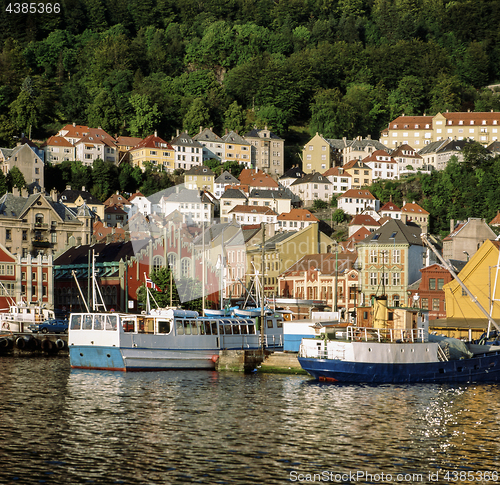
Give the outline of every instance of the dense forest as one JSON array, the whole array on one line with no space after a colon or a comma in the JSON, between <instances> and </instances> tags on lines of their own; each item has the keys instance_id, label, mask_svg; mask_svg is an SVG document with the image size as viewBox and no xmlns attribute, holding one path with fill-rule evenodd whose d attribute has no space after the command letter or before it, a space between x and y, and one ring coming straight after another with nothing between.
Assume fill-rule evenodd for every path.
<instances>
[{"instance_id":1,"label":"dense forest","mask_svg":"<svg viewBox=\"0 0 500 485\"><path fill-rule=\"evenodd\" d=\"M43 139L68 121L102 127L110 133L143 136L155 129L167 140L180 128L196 134L200 125L213 127L220 134L226 129L242 130L266 124L291 142L301 133L305 136L318 131L328 137L379 136L380 130L398 114L432 114L445 110L500 110L500 100L487 86L500 80L500 3L496 0L182 0L61 0L59 13L14 14L11 1L3 0L0 24L0 146L12 146L15 137L31 128L33 138Z\"/></svg>"}]
</instances>

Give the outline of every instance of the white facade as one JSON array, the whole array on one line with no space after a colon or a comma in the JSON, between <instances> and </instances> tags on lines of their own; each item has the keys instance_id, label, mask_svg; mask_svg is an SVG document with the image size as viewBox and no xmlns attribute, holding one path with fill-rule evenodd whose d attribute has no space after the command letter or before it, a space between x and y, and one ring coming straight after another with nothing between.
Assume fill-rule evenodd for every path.
<instances>
[{"instance_id":1,"label":"white facade","mask_svg":"<svg viewBox=\"0 0 500 485\"><path fill-rule=\"evenodd\" d=\"M378 212L380 205L380 201L372 196L369 191L364 190L352 189L337 199L338 208L343 210L346 214L353 215L359 214L368 209L372 209Z\"/></svg>"}]
</instances>

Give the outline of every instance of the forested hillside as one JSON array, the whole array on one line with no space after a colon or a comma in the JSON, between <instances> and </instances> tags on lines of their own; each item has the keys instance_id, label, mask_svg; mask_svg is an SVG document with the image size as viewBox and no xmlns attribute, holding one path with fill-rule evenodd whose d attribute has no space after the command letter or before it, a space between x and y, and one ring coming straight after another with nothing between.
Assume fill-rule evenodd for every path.
<instances>
[{"instance_id":1,"label":"forested hillside","mask_svg":"<svg viewBox=\"0 0 500 485\"><path fill-rule=\"evenodd\" d=\"M33 138L43 138L59 129L62 123L71 122L99 126L113 134L143 136L155 129L167 140L180 128L196 134L200 125L211 126L220 133L226 129L247 130L250 126L267 124L290 141L297 127L329 137L379 136L380 130L398 114L431 114L445 110L500 110L500 102L491 90L481 88L500 80L500 3L496 0L187 0L62 0L60 14L17 14L5 12L10 2L3 0L0 27L0 146L13 146L13 136L32 128Z\"/></svg>"}]
</instances>

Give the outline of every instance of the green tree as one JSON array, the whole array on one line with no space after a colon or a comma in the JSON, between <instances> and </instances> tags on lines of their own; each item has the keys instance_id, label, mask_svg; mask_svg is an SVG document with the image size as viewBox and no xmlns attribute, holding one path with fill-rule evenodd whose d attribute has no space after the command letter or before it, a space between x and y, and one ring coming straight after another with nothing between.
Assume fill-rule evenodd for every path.
<instances>
[{"instance_id":1,"label":"green tree","mask_svg":"<svg viewBox=\"0 0 500 485\"><path fill-rule=\"evenodd\" d=\"M3 196L7 191L8 193L8 186L6 177L2 171L0 171L0 196Z\"/></svg>"},{"instance_id":2,"label":"green tree","mask_svg":"<svg viewBox=\"0 0 500 485\"><path fill-rule=\"evenodd\" d=\"M345 221L346 220L346 216L345 212L341 209L336 209L333 213L332 218L335 223L339 224Z\"/></svg>"},{"instance_id":3,"label":"green tree","mask_svg":"<svg viewBox=\"0 0 500 485\"><path fill-rule=\"evenodd\" d=\"M12 191L12 188L15 187L19 189L26 187L26 181L21 171L14 165L9 171L6 177L6 180L9 191Z\"/></svg>"},{"instance_id":4,"label":"green tree","mask_svg":"<svg viewBox=\"0 0 500 485\"><path fill-rule=\"evenodd\" d=\"M238 133L242 133L245 127L246 114L242 107L238 105L238 104L235 100L227 109L224 114L224 121L223 128L229 131L237 131Z\"/></svg>"},{"instance_id":5,"label":"green tree","mask_svg":"<svg viewBox=\"0 0 500 485\"><path fill-rule=\"evenodd\" d=\"M398 82L398 87L389 94L388 101L391 119L393 119L403 114L410 116L414 116L422 113L425 100L425 93L423 84L419 78L415 76L405 76Z\"/></svg>"},{"instance_id":6,"label":"green tree","mask_svg":"<svg viewBox=\"0 0 500 485\"><path fill-rule=\"evenodd\" d=\"M199 132L199 126L209 126L212 124L208 108L206 102L201 98L196 98L190 105L188 110L183 120L183 126L184 130L188 132L192 136Z\"/></svg>"},{"instance_id":7,"label":"green tree","mask_svg":"<svg viewBox=\"0 0 500 485\"><path fill-rule=\"evenodd\" d=\"M134 136L143 138L153 133L155 127L159 124L161 117L158 107L156 103L153 104L147 95L135 94L130 96L129 100L134 110L135 114L131 119L129 125L130 133Z\"/></svg>"},{"instance_id":8,"label":"green tree","mask_svg":"<svg viewBox=\"0 0 500 485\"><path fill-rule=\"evenodd\" d=\"M110 95L106 90L101 90L93 99L92 103L87 107L87 119L90 126L100 126L106 131L112 133L117 133L119 130L122 123L116 104Z\"/></svg>"}]
</instances>

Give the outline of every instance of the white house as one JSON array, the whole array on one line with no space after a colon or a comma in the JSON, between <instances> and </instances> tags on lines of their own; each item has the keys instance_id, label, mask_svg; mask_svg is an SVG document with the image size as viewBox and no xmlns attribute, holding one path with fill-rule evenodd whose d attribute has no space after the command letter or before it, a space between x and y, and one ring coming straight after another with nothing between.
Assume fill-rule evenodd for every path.
<instances>
[{"instance_id":1,"label":"white house","mask_svg":"<svg viewBox=\"0 0 500 485\"><path fill-rule=\"evenodd\" d=\"M234 220L242 225L247 224L260 224L263 222L276 226L278 214L268 207L260 206L237 205L228 214L230 220Z\"/></svg>"},{"instance_id":2,"label":"white house","mask_svg":"<svg viewBox=\"0 0 500 485\"><path fill-rule=\"evenodd\" d=\"M332 183L333 189L332 187L333 194L341 194L352 188L352 175L347 172L341 167L333 167L322 174Z\"/></svg>"},{"instance_id":3,"label":"white house","mask_svg":"<svg viewBox=\"0 0 500 485\"><path fill-rule=\"evenodd\" d=\"M319 173L315 172L315 173L306 174L303 178L298 179L290 185L290 190L303 201L305 206L312 205L315 200L329 201L331 199L333 192L333 186L328 178Z\"/></svg>"},{"instance_id":4,"label":"white house","mask_svg":"<svg viewBox=\"0 0 500 485\"><path fill-rule=\"evenodd\" d=\"M372 180L381 179L399 179L398 164L395 159L384 150L377 150L369 156L362 160L363 163L372 169Z\"/></svg>"},{"instance_id":5,"label":"white house","mask_svg":"<svg viewBox=\"0 0 500 485\"><path fill-rule=\"evenodd\" d=\"M197 190L188 190L186 189L163 196L160 200L160 204L161 212L166 216L177 210L182 214L183 222L188 225L207 226L213 224L213 219L214 207L210 200L202 193Z\"/></svg>"},{"instance_id":6,"label":"white house","mask_svg":"<svg viewBox=\"0 0 500 485\"><path fill-rule=\"evenodd\" d=\"M132 194L128 200L131 205L129 216L130 218L138 212L142 213L143 215L147 215L151 213L151 202L141 192L137 192Z\"/></svg>"},{"instance_id":7,"label":"white house","mask_svg":"<svg viewBox=\"0 0 500 485\"><path fill-rule=\"evenodd\" d=\"M237 185L241 182L229 172L225 170L221 175L216 178L214 184L214 195L218 200L223 195L225 191L227 186Z\"/></svg>"},{"instance_id":8,"label":"white house","mask_svg":"<svg viewBox=\"0 0 500 485\"><path fill-rule=\"evenodd\" d=\"M202 164L203 160L203 146L198 142L192 138L186 132L179 134L170 142L175 151L175 169L179 169L190 170L193 166Z\"/></svg>"},{"instance_id":9,"label":"white house","mask_svg":"<svg viewBox=\"0 0 500 485\"><path fill-rule=\"evenodd\" d=\"M350 215L355 215L361 213L367 208L372 209L378 212L380 205L380 201L373 196L367 189L350 189L340 196L337 200L338 208L342 209L346 213Z\"/></svg>"}]
</instances>

